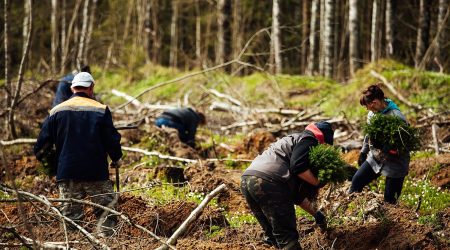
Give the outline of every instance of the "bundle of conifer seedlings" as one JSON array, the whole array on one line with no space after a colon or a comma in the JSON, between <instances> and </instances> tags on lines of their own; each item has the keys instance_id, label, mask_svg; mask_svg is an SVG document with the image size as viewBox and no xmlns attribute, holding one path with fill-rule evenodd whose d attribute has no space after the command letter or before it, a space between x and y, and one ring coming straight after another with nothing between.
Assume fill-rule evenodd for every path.
<instances>
[{"instance_id":1,"label":"bundle of conifer seedlings","mask_svg":"<svg viewBox=\"0 0 450 250\"><path fill-rule=\"evenodd\" d=\"M318 177L319 181L323 184L332 183L340 183L348 179L349 175L351 174L348 170L348 164L342 159L341 155L341 149L330 145L324 144L319 144L311 149L309 153L309 159L312 166L314 174Z\"/></svg>"},{"instance_id":2,"label":"bundle of conifer seedlings","mask_svg":"<svg viewBox=\"0 0 450 250\"><path fill-rule=\"evenodd\" d=\"M374 147L387 152L387 151L394 150L400 153L405 153L419 150L421 146L421 143L418 129L411 126L397 116L392 116L379 114L375 114L370 120L370 121L363 126L363 133L369 137L370 141Z\"/></svg>"}]
</instances>

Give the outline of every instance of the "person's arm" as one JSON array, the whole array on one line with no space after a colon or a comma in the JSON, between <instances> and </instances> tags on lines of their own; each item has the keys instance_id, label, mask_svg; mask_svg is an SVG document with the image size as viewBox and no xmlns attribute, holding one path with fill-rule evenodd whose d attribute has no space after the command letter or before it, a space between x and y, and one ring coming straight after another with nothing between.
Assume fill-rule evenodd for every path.
<instances>
[{"instance_id":1,"label":"person's arm","mask_svg":"<svg viewBox=\"0 0 450 250\"><path fill-rule=\"evenodd\" d=\"M51 130L52 125L51 118L47 117L44 122L41 129L39 136L35 145L34 146L33 151L36 157L40 162L43 158L49 151L52 148L54 141L52 134L52 128Z\"/></svg>"},{"instance_id":2,"label":"person's arm","mask_svg":"<svg viewBox=\"0 0 450 250\"><path fill-rule=\"evenodd\" d=\"M318 186L320 183L319 181L314 175L309 169L305 171L298 174L297 176L301 179L305 181L314 186Z\"/></svg>"},{"instance_id":3,"label":"person's arm","mask_svg":"<svg viewBox=\"0 0 450 250\"><path fill-rule=\"evenodd\" d=\"M117 161L122 157L122 152L120 143L121 137L116 128L114 127L111 113L108 107L107 107L105 112L104 121L104 127L102 130L102 135L105 148L112 161L116 162Z\"/></svg>"}]
</instances>

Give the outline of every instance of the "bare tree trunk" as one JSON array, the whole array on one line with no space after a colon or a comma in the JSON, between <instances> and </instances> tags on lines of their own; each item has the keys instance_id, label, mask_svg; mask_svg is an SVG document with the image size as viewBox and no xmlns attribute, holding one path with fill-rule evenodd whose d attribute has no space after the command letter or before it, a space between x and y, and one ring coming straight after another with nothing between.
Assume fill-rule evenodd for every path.
<instances>
[{"instance_id":1,"label":"bare tree trunk","mask_svg":"<svg viewBox=\"0 0 450 250\"><path fill-rule=\"evenodd\" d=\"M177 67L177 62L178 42L178 29L177 25L178 21L178 10L179 0L175 0L173 1L172 2L172 13L171 24L170 35L171 39L170 50L169 63L171 67Z\"/></svg>"},{"instance_id":2,"label":"bare tree trunk","mask_svg":"<svg viewBox=\"0 0 450 250\"><path fill-rule=\"evenodd\" d=\"M308 27L309 21L309 7L308 2L310 1L303 1L302 10L302 30L301 53L300 57L301 59L300 72L304 73L305 72L307 71L307 55L308 47L307 43L309 35L309 25Z\"/></svg>"},{"instance_id":3,"label":"bare tree trunk","mask_svg":"<svg viewBox=\"0 0 450 250\"><path fill-rule=\"evenodd\" d=\"M372 18L371 27L371 62L375 62L377 59L377 50L378 52L377 43L377 25L378 5L379 5L378 2L380 0L373 0Z\"/></svg>"},{"instance_id":4,"label":"bare tree trunk","mask_svg":"<svg viewBox=\"0 0 450 250\"><path fill-rule=\"evenodd\" d=\"M64 67L62 67L62 70L64 70L66 65L67 65L67 60L69 49L70 44L71 42L70 37L71 39L72 32L74 28L74 24L76 20L78 11L80 6L81 6L82 0L77 0L74 10L73 10L71 19L69 25L67 33L67 37L65 39L65 44L61 46L64 46L64 50L63 48L64 53L62 57L63 59L61 63ZM75 33L76 33L76 26L74 32ZM75 35L75 41L77 36ZM64 71L61 72L64 73Z\"/></svg>"},{"instance_id":5,"label":"bare tree trunk","mask_svg":"<svg viewBox=\"0 0 450 250\"><path fill-rule=\"evenodd\" d=\"M21 89L23 81L23 77L27 61L28 61L28 54L30 49L30 45L32 30L32 16L33 18L32 11L32 0L26 0L27 4L29 5L30 9L28 20L29 21L28 26L28 34L27 39L25 43L25 49L23 52L22 57L19 68L17 85L15 89L14 95L12 99L9 111L8 118L9 127L12 138L17 138L17 134L15 125L14 116L15 109L19 100L20 96ZM12 94L12 89L11 92Z\"/></svg>"},{"instance_id":6,"label":"bare tree trunk","mask_svg":"<svg viewBox=\"0 0 450 250\"><path fill-rule=\"evenodd\" d=\"M80 66L85 63L85 54L84 56L85 43L87 35L88 20L89 14L88 15L89 8L89 4L90 0L84 0L83 14L82 29L80 35L80 39L79 44L77 57L76 62L78 70L82 67Z\"/></svg>"},{"instance_id":7,"label":"bare tree trunk","mask_svg":"<svg viewBox=\"0 0 450 250\"><path fill-rule=\"evenodd\" d=\"M225 17L224 12L225 0L218 0L217 3L217 43L215 61L217 65L222 64L223 64L224 60L225 39L224 36L224 27Z\"/></svg>"},{"instance_id":8,"label":"bare tree trunk","mask_svg":"<svg viewBox=\"0 0 450 250\"><path fill-rule=\"evenodd\" d=\"M59 12L58 7L58 1L56 0L51 0L51 5L52 9L51 14L51 69L52 73L56 73L56 68L57 58L56 60L57 55L58 39L58 34L57 17ZM24 27L24 33L25 31L25 27ZM25 16L27 16L26 13Z\"/></svg>"},{"instance_id":9,"label":"bare tree trunk","mask_svg":"<svg viewBox=\"0 0 450 250\"><path fill-rule=\"evenodd\" d=\"M4 109L8 109L11 105L11 98L12 94L11 83L9 73L10 60L9 53L9 14L9 0L4 0L4 45L5 63L4 67L5 73L5 88L6 92L5 96L6 104L6 108ZM5 128L8 128L8 122L6 118L5 121ZM7 132L10 129L6 129ZM7 136L8 139L11 136Z\"/></svg>"},{"instance_id":10,"label":"bare tree trunk","mask_svg":"<svg viewBox=\"0 0 450 250\"><path fill-rule=\"evenodd\" d=\"M311 18L310 22L309 49L308 70L308 75L313 75L316 69L316 51L317 37L316 33L317 13L319 1L320 0L312 0L311 7Z\"/></svg>"},{"instance_id":11,"label":"bare tree trunk","mask_svg":"<svg viewBox=\"0 0 450 250\"><path fill-rule=\"evenodd\" d=\"M280 37L279 16L279 5L278 0L273 0L272 19L273 20L272 25L272 42L274 55L275 65L275 73L277 74L281 74L282 72L281 48L280 41Z\"/></svg>"},{"instance_id":12,"label":"bare tree trunk","mask_svg":"<svg viewBox=\"0 0 450 250\"><path fill-rule=\"evenodd\" d=\"M324 53L324 42L325 26L326 22L325 21L325 1L327 0L321 0L320 3L320 13L319 24L320 28L319 35L319 47L320 45L319 52L319 73L320 75L324 75L325 58Z\"/></svg>"},{"instance_id":13,"label":"bare tree trunk","mask_svg":"<svg viewBox=\"0 0 450 250\"><path fill-rule=\"evenodd\" d=\"M391 57L393 56L394 50L394 25L393 14L394 16L393 0L386 0L386 17L385 22L386 26L386 57L390 58Z\"/></svg>"},{"instance_id":14,"label":"bare tree trunk","mask_svg":"<svg viewBox=\"0 0 450 250\"><path fill-rule=\"evenodd\" d=\"M325 23L324 40L325 54L324 52L325 62L325 69L324 67L325 72L325 76L330 77L334 76L333 75L333 37L334 5L335 4L334 0L326 0L325 13Z\"/></svg>"},{"instance_id":15,"label":"bare tree trunk","mask_svg":"<svg viewBox=\"0 0 450 250\"><path fill-rule=\"evenodd\" d=\"M242 5L241 0L234 0L233 3L233 10L232 37L233 41L232 45L233 47L232 51L233 55L233 59L237 58L239 54L243 47L242 42L243 44L243 38L242 29L243 31L242 22ZM232 71L234 72L240 66L236 64L232 64Z\"/></svg>"},{"instance_id":16,"label":"bare tree trunk","mask_svg":"<svg viewBox=\"0 0 450 250\"><path fill-rule=\"evenodd\" d=\"M201 68L202 64L201 45L201 15L199 3L199 0L196 0L195 2L196 22L196 28L195 45L196 63L196 67Z\"/></svg>"},{"instance_id":17,"label":"bare tree trunk","mask_svg":"<svg viewBox=\"0 0 450 250\"><path fill-rule=\"evenodd\" d=\"M144 31L144 42L143 40L144 45L144 49L146 56L146 61L147 63L151 61L151 19L150 21L151 15L151 8L152 6L149 0L144 0L145 2L145 12Z\"/></svg>"},{"instance_id":18,"label":"bare tree trunk","mask_svg":"<svg viewBox=\"0 0 450 250\"><path fill-rule=\"evenodd\" d=\"M98 0L92 0L92 6L90 10L89 24L88 27L86 39L86 45L83 54L83 61L86 66L89 62L89 56L88 56L90 45L91 40L92 36L93 28L95 20L95 16L97 15L96 11L97 5Z\"/></svg>"},{"instance_id":19,"label":"bare tree trunk","mask_svg":"<svg viewBox=\"0 0 450 250\"><path fill-rule=\"evenodd\" d=\"M359 41L359 26L358 13L359 15L358 8L358 0L350 0L349 5L349 37L350 35L349 42L350 72L352 76L356 71L356 70L360 68L361 64L360 62L361 58L360 48Z\"/></svg>"},{"instance_id":20,"label":"bare tree trunk","mask_svg":"<svg viewBox=\"0 0 450 250\"><path fill-rule=\"evenodd\" d=\"M439 0L438 23L437 22L438 28L438 32L440 29L440 33L436 40L436 57L439 63L442 64L448 53L448 51L443 51L443 46L445 46L445 43L448 42L446 30L446 23L445 16L447 11L450 11L449 6L449 0Z\"/></svg>"},{"instance_id":21,"label":"bare tree trunk","mask_svg":"<svg viewBox=\"0 0 450 250\"><path fill-rule=\"evenodd\" d=\"M61 58L60 73L63 74L64 74L65 70L66 60L67 51L65 50L66 48L65 43L66 45L66 0L61 0L61 43L60 41L61 47Z\"/></svg>"},{"instance_id":22,"label":"bare tree trunk","mask_svg":"<svg viewBox=\"0 0 450 250\"><path fill-rule=\"evenodd\" d=\"M419 26L418 28L416 48L415 57L415 66L418 67L423 57L424 56L429 44L429 40L430 18L430 4L428 0L420 0Z\"/></svg>"},{"instance_id":23,"label":"bare tree trunk","mask_svg":"<svg viewBox=\"0 0 450 250\"><path fill-rule=\"evenodd\" d=\"M152 44L152 59L153 63L160 63L160 55L159 51L161 46L160 33L159 31L158 12L159 9L158 0L151 0L151 7L152 13L151 17L152 21L152 29L151 34L153 43Z\"/></svg>"}]
</instances>

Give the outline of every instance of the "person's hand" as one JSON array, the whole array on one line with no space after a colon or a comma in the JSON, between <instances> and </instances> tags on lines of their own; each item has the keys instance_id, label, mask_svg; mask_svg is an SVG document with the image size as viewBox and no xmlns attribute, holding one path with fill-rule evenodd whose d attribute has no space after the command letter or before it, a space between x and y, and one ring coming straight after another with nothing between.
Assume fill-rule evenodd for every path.
<instances>
[{"instance_id":1,"label":"person's hand","mask_svg":"<svg viewBox=\"0 0 450 250\"><path fill-rule=\"evenodd\" d=\"M326 217L321 211L317 211L314 215L315 223L323 230L325 230L327 225L326 218Z\"/></svg>"},{"instance_id":2,"label":"person's hand","mask_svg":"<svg viewBox=\"0 0 450 250\"><path fill-rule=\"evenodd\" d=\"M358 163L359 167L360 166L366 161L367 157L367 153L361 152L359 156Z\"/></svg>"},{"instance_id":3,"label":"person's hand","mask_svg":"<svg viewBox=\"0 0 450 250\"><path fill-rule=\"evenodd\" d=\"M111 161L110 163L110 167L113 168L120 168L121 164L121 161L119 160L117 161Z\"/></svg>"}]
</instances>

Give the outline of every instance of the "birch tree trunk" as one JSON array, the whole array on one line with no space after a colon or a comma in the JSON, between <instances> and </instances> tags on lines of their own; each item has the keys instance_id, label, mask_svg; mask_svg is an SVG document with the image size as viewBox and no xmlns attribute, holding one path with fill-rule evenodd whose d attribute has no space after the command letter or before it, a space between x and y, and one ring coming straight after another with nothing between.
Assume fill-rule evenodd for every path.
<instances>
[{"instance_id":1,"label":"birch tree trunk","mask_svg":"<svg viewBox=\"0 0 450 250\"><path fill-rule=\"evenodd\" d=\"M170 33L171 41L170 48L169 63L171 67L177 67L177 62L178 42L178 34L177 30L178 14L179 1L178 0L174 0L173 2L172 0L172 11L171 26Z\"/></svg>"},{"instance_id":2,"label":"birch tree trunk","mask_svg":"<svg viewBox=\"0 0 450 250\"><path fill-rule=\"evenodd\" d=\"M25 0L28 5L30 9L28 20L28 33L27 38L25 42L25 48L23 52L19 68L17 84L14 90L14 94L12 98L10 107L9 108L8 120L9 126L9 131L12 138L17 138L17 134L15 124L14 117L15 109L19 100L23 81L23 77L25 70L26 64L28 60L28 54L30 49L30 45L32 30L32 0ZM11 88L11 94L13 91ZM6 7L6 1L5 4Z\"/></svg>"},{"instance_id":3,"label":"birch tree trunk","mask_svg":"<svg viewBox=\"0 0 450 250\"><path fill-rule=\"evenodd\" d=\"M274 72L277 74L281 74L282 70L281 50L280 39L279 15L279 5L278 0L273 0L272 19L272 43L274 56L275 66Z\"/></svg>"},{"instance_id":4,"label":"birch tree trunk","mask_svg":"<svg viewBox=\"0 0 450 250\"><path fill-rule=\"evenodd\" d=\"M61 45L61 46L65 47L63 49L64 53L62 56L63 59L61 63L64 67L62 67L61 72L61 73L65 73L65 68L67 65L69 60L68 59L69 47L71 43L71 40L72 32L76 33L76 26L74 29L74 25L78 15L77 14L82 2L82 0L77 0L75 7L72 13L72 15L67 31L67 37L65 37L65 43ZM77 35L75 33L75 39L73 40L76 40Z\"/></svg>"},{"instance_id":5,"label":"birch tree trunk","mask_svg":"<svg viewBox=\"0 0 450 250\"><path fill-rule=\"evenodd\" d=\"M359 33L358 4L358 0L350 0L349 3L349 56L350 58L349 63L351 76L355 73L357 69L359 69L361 65L361 57L359 41Z\"/></svg>"},{"instance_id":6,"label":"birch tree trunk","mask_svg":"<svg viewBox=\"0 0 450 250\"><path fill-rule=\"evenodd\" d=\"M385 22L386 42L386 57L392 57L394 52L394 33L393 14L394 16L393 0L386 0L386 17Z\"/></svg>"},{"instance_id":7,"label":"birch tree trunk","mask_svg":"<svg viewBox=\"0 0 450 250\"><path fill-rule=\"evenodd\" d=\"M438 21L437 22L438 28L438 32L440 29L440 33L436 40L436 57L440 64L444 60L442 59L446 58L446 54L448 54L448 51L444 51L442 47L445 46L445 43L448 42L446 27L448 27L446 24L445 16L447 11L450 11L449 6L449 0L439 0Z\"/></svg>"},{"instance_id":8,"label":"birch tree trunk","mask_svg":"<svg viewBox=\"0 0 450 250\"><path fill-rule=\"evenodd\" d=\"M58 39L58 32L57 19L59 11L58 8L58 1L56 0L51 0L51 69L52 73L56 72L57 55ZM28 23L24 21L24 32L25 34L25 30L29 30L25 27L25 23ZM27 16L26 13L25 16Z\"/></svg>"},{"instance_id":9,"label":"birch tree trunk","mask_svg":"<svg viewBox=\"0 0 450 250\"><path fill-rule=\"evenodd\" d=\"M419 20L417 36L415 56L415 66L418 67L422 59L429 44L429 40L430 18L430 4L428 0L420 0L420 5Z\"/></svg>"},{"instance_id":10,"label":"birch tree trunk","mask_svg":"<svg viewBox=\"0 0 450 250\"><path fill-rule=\"evenodd\" d=\"M97 15L96 11L97 5L98 0L92 0L92 6L90 11L89 22L86 39L86 45L83 54L83 61L86 66L89 62L89 55L88 57L90 45L93 29L94 24L95 20L95 16Z\"/></svg>"},{"instance_id":11,"label":"birch tree trunk","mask_svg":"<svg viewBox=\"0 0 450 250\"><path fill-rule=\"evenodd\" d=\"M225 0L218 0L217 3L217 41L216 50L215 61L217 65L225 63L224 62L224 52L225 46L224 31L224 27L225 17L224 12Z\"/></svg>"},{"instance_id":12,"label":"birch tree trunk","mask_svg":"<svg viewBox=\"0 0 450 250\"><path fill-rule=\"evenodd\" d=\"M9 14L9 0L4 0L4 57L5 61L4 65L5 83L5 95L6 105L5 109L8 109L11 105L11 90L12 92L9 71L10 62L9 51ZM5 119L5 123L4 125L6 129L7 127L6 131L9 131L8 126L8 121L9 120ZM11 138L8 135L7 138Z\"/></svg>"},{"instance_id":13,"label":"birch tree trunk","mask_svg":"<svg viewBox=\"0 0 450 250\"><path fill-rule=\"evenodd\" d=\"M151 3L148 1L150 0L145 0L145 4L144 31L144 42L143 40L144 49L146 56L146 61L148 64L151 60L151 36L150 38L151 32L151 27L150 23L151 23L150 17L151 11Z\"/></svg>"},{"instance_id":14,"label":"birch tree trunk","mask_svg":"<svg viewBox=\"0 0 450 250\"><path fill-rule=\"evenodd\" d=\"M159 10L158 0L151 0L151 7L152 15L151 13L152 25L151 35L152 39L152 61L157 64L160 63L160 53L159 53L161 45L159 26L158 18Z\"/></svg>"},{"instance_id":15,"label":"birch tree trunk","mask_svg":"<svg viewBox=\"0 0 450 250\"><path fill-rule=\"evenodd\" d=\"M307 72L309 75L313 75L316 69L316 50L317 40L316 29L317 17L317 13L319 2L319 0L312 0L311 5L311 13L309 43L309 49L308 68Z\"/></svg>"},{"instance_id":16,"label":"birch tree trunk","mask_svg":"<svg viewBox=\"0 0 450 250\"><path fill-rule=\"evenodd\" d=\"M334 0L326 0L325 13L325 20L324 43L324 47L325 51L324 55L325 69L324 67L325 72L325 76L329 77L333 77L333 41L334 41L333 37L334 5L335 4Z\"/></svg>"},{"instance_id":17,"label":"birch tree trunk","mask_svg":"<svg viewBox=\"0 0 450 250\"><path fill-rule=\"evenodd\" d=\"M308 27L309 19L309 7L308 2L310 1L303 1L302 4L302 34L301 49L301 53L300 57L301 59L300 72L303 72L302 73L307 71L307 55L308 47L307 43L309 34L309 25Z\"/></svg>"},{"instance_id":18,"label":"birch tree trunk","mask_svg":"<svg viewBox=\"0 0 450 250\"><path fill-rule=\"evenodd\" d=\"M65 70L66 62L66 54L67 56L66 48L65 43L66 45L66 0L61 0L61 38L60 42L61 46L61 57L60 74L64 74Z\"/></svg>"},{"instance_id":19,"label":"birch tree trunk","mask_svg":"<svg viewBox=\"0 0 450 250\"><path fill-rule=\"evenodd\" d=\"M196 66L197 68L201 68L202 64L201 45L201 15L199 3L199 0L196 0L195 3L196 20L196 25L195 32L196 30L195 41L195 48L196 62Z\"/></svg>"},{"instance_id":20,"label":"birch tree trunk","mask_svg":"<svg viewBox=\"0 0 450 250\"><path fill-rule=\"evenodd\" d=\"M319 47L320 45L319 52L319 73L320 75L324 75L325 58L324 53L324 42L325 26L326 22L325 21L325 6L326 8L325 1L327 0L321 0L320 3L320 13L319 24L320 28L319 33Z\"/></svg>"},{"instance_id":21,"label":"birch tree trunk","mask_svg":"<svg viewBox=\"0 0 450 250\"><path fill-rule=\"evenodd\" d=\"M89 4L90 0L84 0L83 13L82 27L80 35L79 45L78 50L76 62L78 70L82 67L80 66L85 63L84 51L85 47L85 43L87 35L88 19L89 15L88 10L89 12Z\"/></svg>"},{"instance_id":22,"label":"birch tree trunk","mask_svg":"<svg viewBox=\"0 0 450 250\"><path fill-rule=\"evenodd\" d=\"M233 59L237 58L239 54L243 47L243 36L242 31L243 27L242 20L242 5L241 0L234 0L233 3L233 7L232 5L233 10L232 37L233 40L232 45L232 55ZM240 66L236 64L232 64L232 71L234 72Z\"/></svg>"},{"instance_id":23,"label":"birch tree trunk","mask_svg":"<svg viewBox=\"0 0 450 250\"><path fill-rule=\"evenodd\" d=\"M377 50L378 52L377 43L377 25L378 5L378 1L380 0L373 0L372 16L371 27L371 62L375 62L377 59Z\"/></svg>"}]
</instances>

